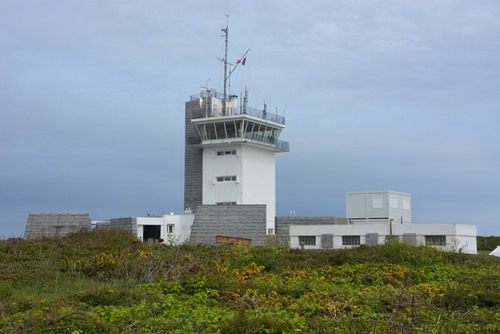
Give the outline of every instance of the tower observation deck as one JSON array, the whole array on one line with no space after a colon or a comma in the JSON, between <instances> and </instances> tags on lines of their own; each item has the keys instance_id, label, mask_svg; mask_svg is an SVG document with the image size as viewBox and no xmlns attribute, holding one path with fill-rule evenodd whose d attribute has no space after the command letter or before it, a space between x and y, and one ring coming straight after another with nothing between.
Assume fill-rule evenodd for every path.
<instances>
[{"instance_id":1,"label":"tower observation deck","mask_svg":"<svg viewBox=\"0 0 500 334\"><path fill-rule=\"evenodd\" d=\"M278 139L281 132L285 125L285 117L268 112L266 106L262 109L257 109L246 106L247 96L245 92L244 103L238 105L238 97L234 95L230 95L225 104L223 103L224 95L212 89L205 89L200 94L192 95L191 100L194 104L198 103L199 110L190 121L195 125L199 137L190 138L190 145L199 145L203 146L218 145L225 143L246 143L256 145L277 152L289 152L289 143Z\"/></svg>"}]
</instances>

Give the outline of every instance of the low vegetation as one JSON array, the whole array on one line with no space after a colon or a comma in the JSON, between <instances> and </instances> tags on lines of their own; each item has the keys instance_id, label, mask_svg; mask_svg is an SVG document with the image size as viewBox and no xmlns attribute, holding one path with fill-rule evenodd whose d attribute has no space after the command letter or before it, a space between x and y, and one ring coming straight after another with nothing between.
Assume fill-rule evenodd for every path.
<instances>
[{"instance_id":1,"label":"low vegetation","mask_svg":"<svg viewBox=\"0 0 500 334\"><path fill-rule=\"evenodd\" d=\"M477 249L481 251L490 252L495 249L496 249L497 246L500 246L500 236L478 236L477 239Z\"/></svg>"},{"instance_id":2,"label":"low vegetation","mask_svg":"<svg viewBox=\"0 0 500 334\"><path fill-rule=\"evenodd\" d=\"M0 241L0 333L326 333L500 333L500 259L489 256L448 253L426 247L415 247L394 243L382 246L357 248L348 250L296 250L280 247L247 247L238 245L218 247L183 245L175 247L143 244L125 231L87 231L56 239L29 240L13 239Z\"/></svg>"}]
</instances>

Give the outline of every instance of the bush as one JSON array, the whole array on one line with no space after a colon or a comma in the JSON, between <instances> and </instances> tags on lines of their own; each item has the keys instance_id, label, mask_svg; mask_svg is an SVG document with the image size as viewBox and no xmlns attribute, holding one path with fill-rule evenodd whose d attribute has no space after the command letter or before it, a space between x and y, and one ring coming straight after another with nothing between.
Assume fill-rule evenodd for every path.
<instances>
[{"instance_id":1,"label":"bush","mask_svg":"<svg viewBox=\"0 0 500 334\"><path fill-rule=\"evenodd\" d=\"M440 333L498 332L500 261L488 257L443 252L432 248L393 243L371 247L366 246L345 250L308 250L284 248L274 245L267 247L247 247L240 245L217 247L183 245L171 247L148 246L127 233L118 231L86 231L61 238L34 240L0 240L0 333L128 333L187 333L299 333L389 332Z\"/></svg>"}]
</instances>

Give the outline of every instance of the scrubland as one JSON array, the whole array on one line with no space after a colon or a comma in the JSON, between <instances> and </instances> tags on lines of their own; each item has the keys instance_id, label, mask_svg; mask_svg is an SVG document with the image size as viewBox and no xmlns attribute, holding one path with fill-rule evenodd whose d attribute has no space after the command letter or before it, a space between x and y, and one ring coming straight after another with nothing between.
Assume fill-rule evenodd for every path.
<instances>
[{"instance_id":1,"label":"scrubland","mask_svg":"<svg viewBox=\"0 0 500 334\"><path fill-rule=\"evenodd\" d=\"M415 247L394 243L379 246L340 250L295 250L277 246L247 247L239 245L214 247L192 245L166 246L144 244L131 235L121 231L84 231L61 238L34 240L11 239L0 241L0 333L399 333L500 333L500 259L489 256L448 253L427 247Z\"/></svg>"}]
</instances>

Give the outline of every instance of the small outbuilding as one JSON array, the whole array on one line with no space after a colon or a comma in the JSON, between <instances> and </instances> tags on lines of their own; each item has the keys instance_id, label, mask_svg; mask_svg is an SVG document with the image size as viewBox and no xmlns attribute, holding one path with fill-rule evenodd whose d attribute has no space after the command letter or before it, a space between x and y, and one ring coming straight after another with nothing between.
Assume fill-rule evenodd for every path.
<instances>
[{"instance_id":1,"label":"small outbuilding","mask_svg":"<svg viewBox=\"0 0 500 334\"><path fill-rule=\"evenodd\" d=\"M74 233L82 230L91 228L91 221L88 213L59 213L53 212L51 213L30 213L28 219L24 234L24 238L29 239L33 239L47 237L61 237L66 235L69 233Z\"/></svg>"},{"instance_id":2,"label":"small outbuilding","mask_svg":"<svg viewBox=\"0 0 500 334\"><path fill-rule=\"evenodd\" d=\"M490 253L488 254L490 255L500 257L500 246L496 246L498 247Z\"/></svg>"},{"instance_id":3,"label":"small outbuilding","mask_svg":"<svg viewBox=\"0 0 500 334\"><path fill-rule=\"evenodd\" d=\"M119 229L127 231L135 235L141 240L152 244L160 242L164 244L171 245L180 244L188 241L190 236L194 218L194 214L190 213L185 213L181 215L175 215L172 213L169 214L155 215L149 215L146 217L131 217L110 219L109 221L92 222L97 229Z\"/></svg>"}]
</instances>

